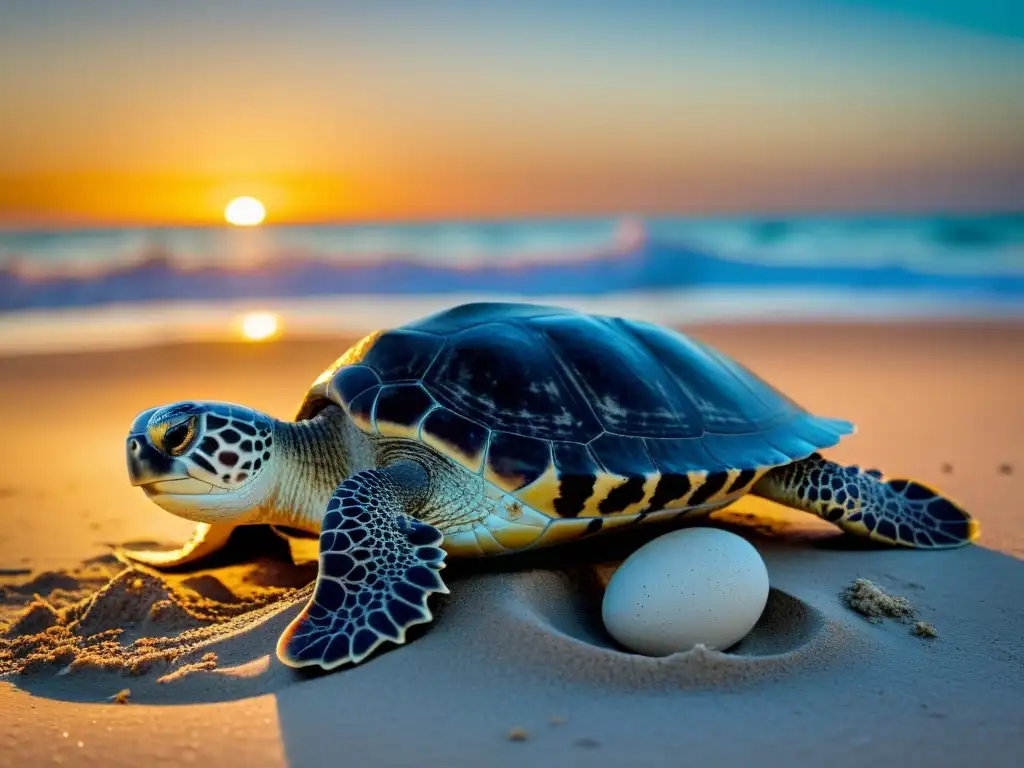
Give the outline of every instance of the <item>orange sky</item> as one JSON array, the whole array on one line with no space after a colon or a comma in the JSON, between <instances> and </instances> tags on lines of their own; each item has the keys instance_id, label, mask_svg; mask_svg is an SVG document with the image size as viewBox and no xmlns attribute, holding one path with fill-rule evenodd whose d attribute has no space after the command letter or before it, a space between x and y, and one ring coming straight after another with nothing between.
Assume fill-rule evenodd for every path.
<instances>
[{"instance_id":1,"label":"orange sky","mask_svg":"<svg viewBox=\"0 0 1024 768\"><path fill-rule=\"evenodd\" d=\"M44 0L0 13L0 225L216 222L230 197L247 193L265 200L271 221L429 218L433 217L816 210L1001 209L1024 207L1024 43L1022 39L863 6L784 0L769 12L741 0L679 4L639 1L631 14L603 2L562 4L560 13L528 1L519 10L443 1L431 14L384 2L373 12L342 1L328 11L322 3L178 4L168 10L99 0L94 5ZM228 6L259 11L251 22L227 12Z\"/></svg>"}]
</instances>

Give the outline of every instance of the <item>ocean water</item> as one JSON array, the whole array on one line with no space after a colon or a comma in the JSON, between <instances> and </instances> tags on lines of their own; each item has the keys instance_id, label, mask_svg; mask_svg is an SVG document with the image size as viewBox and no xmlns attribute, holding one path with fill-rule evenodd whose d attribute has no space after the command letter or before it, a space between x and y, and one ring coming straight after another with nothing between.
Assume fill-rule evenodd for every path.
<instances>
[{"instance_id":1,"label":"ocean water","mask_svg":"<svg viewBox=\"0 0 1024 768\"><path fill-rule=\"evenodd\" d=\"M0 353L94 345L112 346L172 339L232 337L241 313L258 308L277 312L286 330L305 332L360 331L401 322L452 303L487 298L550 302L674 323L708 319L821 317L1024 316L1024 214L958 217L636 219L632 218L347 226L266 226L252 229L212 228L168 228L0 233Z\"/></svg>"}]
</instances>

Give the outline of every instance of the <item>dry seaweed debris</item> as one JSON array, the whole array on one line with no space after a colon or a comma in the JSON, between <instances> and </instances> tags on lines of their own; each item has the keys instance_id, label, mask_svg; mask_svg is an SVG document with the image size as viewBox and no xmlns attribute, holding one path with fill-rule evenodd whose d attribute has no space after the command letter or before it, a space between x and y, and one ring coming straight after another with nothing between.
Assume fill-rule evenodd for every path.
<instances>
[{"instance_id":1,"label":"dry seaweed debris","mask_svg":"<svg viewBox=\"0 0 1024 768\"><path fill-rule=\"evenodd\" d=\"M841 596L843 601L848 607L866 618L873 623L879 623L888 618L904 623L914 621L911 633L923 638L934 638L939 635L934 626L924 621L915 621L917 610L905 597L889 594L880 587L868 579L858 578L844 590Z\"/></svg>"},{"instance_id":2,"label":"dry seaweed debris","mask_svg":"<svg viewBox=\"0 0 1024 768\"><path fill-rule=\"evenodd\" d=\"M131 695L131 690L128 688L123 688L108 699L113 703L123 705L128 703Z\"/></svg>"}]
</instances>

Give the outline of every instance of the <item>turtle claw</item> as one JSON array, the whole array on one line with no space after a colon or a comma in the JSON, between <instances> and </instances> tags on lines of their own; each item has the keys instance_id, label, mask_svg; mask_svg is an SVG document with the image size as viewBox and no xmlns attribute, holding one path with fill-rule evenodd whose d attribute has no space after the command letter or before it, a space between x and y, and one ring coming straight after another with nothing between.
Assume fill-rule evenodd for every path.
<instances>
[{"instance_id":1,"label":"turtle claw","mask_svg":"<svg viewBox=\"0 0 1024 768\"><path fill-rule=\"evenodd\" d=\"M404 644L408 628L433 620L427 601L431 593L449 593L439 573L444 566L443 534L432 526L399 512L386 511L396 505L395 488L382 477L387 470L367 470L344 482L329 502L320 537L320 570L312 599L281 635L277 648L278 658L289 667L319 666L326 669L362 662L384 643Z\"/></svg>"}]
</instances>

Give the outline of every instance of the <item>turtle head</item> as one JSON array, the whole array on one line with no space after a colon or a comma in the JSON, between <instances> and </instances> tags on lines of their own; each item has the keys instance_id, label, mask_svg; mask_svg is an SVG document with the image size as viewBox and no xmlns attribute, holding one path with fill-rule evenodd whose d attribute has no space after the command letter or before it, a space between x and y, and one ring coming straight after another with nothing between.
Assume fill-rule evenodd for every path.
<instances>
[{"instance_id":1,"label":"turtle head","mask_svg":"<svg viewBox=\"0 0 1024 768\"><path fill-rule=\"evenodd\" d=\"M132 485L140 486L152 501L175 515L198 522L245 521L247 513L256 513L266 494L274 449L273 445L274 423L270 417L246 407L218 402L185 401L142 411L131 425L126 446L127 466Z\"/></svg>"}]
</instances>

